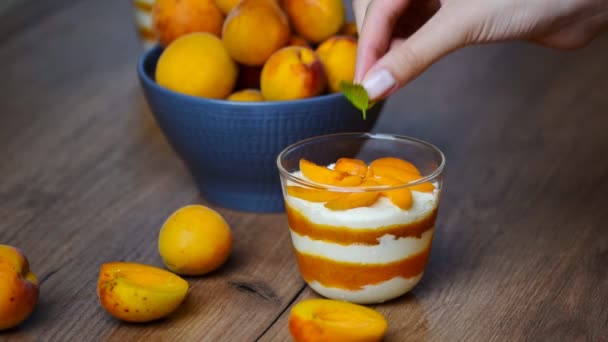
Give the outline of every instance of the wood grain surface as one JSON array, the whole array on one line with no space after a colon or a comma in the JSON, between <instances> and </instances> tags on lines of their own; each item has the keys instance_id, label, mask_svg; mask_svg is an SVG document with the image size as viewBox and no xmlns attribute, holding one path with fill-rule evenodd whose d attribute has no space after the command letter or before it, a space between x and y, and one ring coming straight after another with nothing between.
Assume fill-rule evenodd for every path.
<instances>
[{"instance_id":1,"label":"wood grain surface","mask_svg":"<svg viewBox=\"0 0 608 342\"><path fill-rule=\"evenodd\" d=\"M219 209L234 230L235 248L226 266L209 276L187 279L193 288L185 304L171 318L151 324L122 324L108 315L99 305L95 292L99 266L105 261L128 260L163 266L156 248L157 232L168 215L183 204L207 202L199 197L188 172L170 148L149 112L136 78L135 64L140 53L129 1L62 0L56 2L34 1L0 17L0 243L22 247L41 281L41 299L32 317L18 328L0 334L0 340L47 341L130 340L165 341L289 341L287 321L290 306L301 299L317 296L299 279L284 214L260 215ZM519 43L467 48L444 59L389 101L375 131L415 136L438 145L447 155L448 166L430 262L422 282L409 295L376 307L389 319L388 341L608 341L608 35L577 51L561 52Z\"/></svg>"}]
</instances>

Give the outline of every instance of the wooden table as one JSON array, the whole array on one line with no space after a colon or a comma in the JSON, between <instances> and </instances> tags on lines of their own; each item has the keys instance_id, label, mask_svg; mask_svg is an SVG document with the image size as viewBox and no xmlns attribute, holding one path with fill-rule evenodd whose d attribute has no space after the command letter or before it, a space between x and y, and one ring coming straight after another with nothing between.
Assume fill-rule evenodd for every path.
<instances>
[{"instance_id":1,"label":"wooden table","mask_svg":"<svg viewBox=\"0 0 608 342\"><path fill-rule=\"evenodd\" d=\"M170 148L150 114L137 81L135 65L141 51L134 31L129 1L61 0L33 1L0 18L0 243L22 247L41 281L41 298L33 316L15 330L0 334L0 339L72 341L99 340L140 340L277 341L290 340L286 322L291 304L315 295L298 276L284 214L262 215L219 209L234 230L235 248L228 263L217 273L189 280L191 292L185 304L169 319L149 324L123 324L109 316L99 305L95 292L99 266L106 261L125 260L163 266L155 246L160 225L173 210L188 203L204 203L184 166ZM424 279L410 294L387 304L375 306L391 322L386 341L484 341L493 340L606 341L608 335L608 35L576 52L558 52L524 44L507 44L469 48L448 57L390 100L375 131L411 135L437 144L447 155L448 169L431 257Z\"/></svg>"}]
</instances>

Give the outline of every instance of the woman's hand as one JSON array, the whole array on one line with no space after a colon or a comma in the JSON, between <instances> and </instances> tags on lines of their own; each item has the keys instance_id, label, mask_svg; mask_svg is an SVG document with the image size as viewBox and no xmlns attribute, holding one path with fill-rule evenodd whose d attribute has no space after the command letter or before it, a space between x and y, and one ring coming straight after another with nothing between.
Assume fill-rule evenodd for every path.
<instances>
[{"instance_id":1,"label":"woman's hand","mask_svg":"<svg viewBox=\"0 0 608 342\"><path fill-rule=\"evenodd\" d=\"M569 49L583 46L608 27L608 0L382 0L353 0L353 7L360 35L358 49L355 82L363 85L372 99L382 98L392 93L413 79L441 57L459 48L469 45L511 40L527 40L551 47Z\"/></svg>"}]
</instances>

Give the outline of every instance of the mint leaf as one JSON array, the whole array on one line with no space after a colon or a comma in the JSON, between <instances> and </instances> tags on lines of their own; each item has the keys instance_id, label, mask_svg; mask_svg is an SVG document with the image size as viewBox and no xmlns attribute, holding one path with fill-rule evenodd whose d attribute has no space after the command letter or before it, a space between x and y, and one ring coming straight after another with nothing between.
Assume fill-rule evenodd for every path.
<instances>
[{"instance_id":1,"label":"mint leaf","mask_svg":"<svg viewBox=\"0 0 608 342\"><path fill-rule=\"evenodd\" d=\"M340 84L340 88L345 97L358 109L361 110L363 119L365 120L367 115L367 110L371 108L376 102L370 101L369 97L365 89L362 85L350 83L351 82L341 81Z\"/></svg>"}]
</instances>

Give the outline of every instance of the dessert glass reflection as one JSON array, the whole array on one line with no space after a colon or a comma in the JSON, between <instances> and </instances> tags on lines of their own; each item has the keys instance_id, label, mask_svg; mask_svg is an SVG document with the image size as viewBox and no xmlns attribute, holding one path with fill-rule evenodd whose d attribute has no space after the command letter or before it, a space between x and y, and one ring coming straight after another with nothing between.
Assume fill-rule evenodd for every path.
<instances>
[{"instance_id":1,"label":"dessert glass reflection","mask_svg":"<svg viewBox=\"0 0 608 342\"><path fill-rule=\"evenodd\" d=\"M429 256L434 233L445 159L441 151L432 145L416 139L396 135L361 133L343 133L316 137L299 142L286 148L277 158L293 247L301 275L311 288L322 296L362 304L379 303L398 297L411 290L422 278Z\"/></svg>"}]
</instances>

